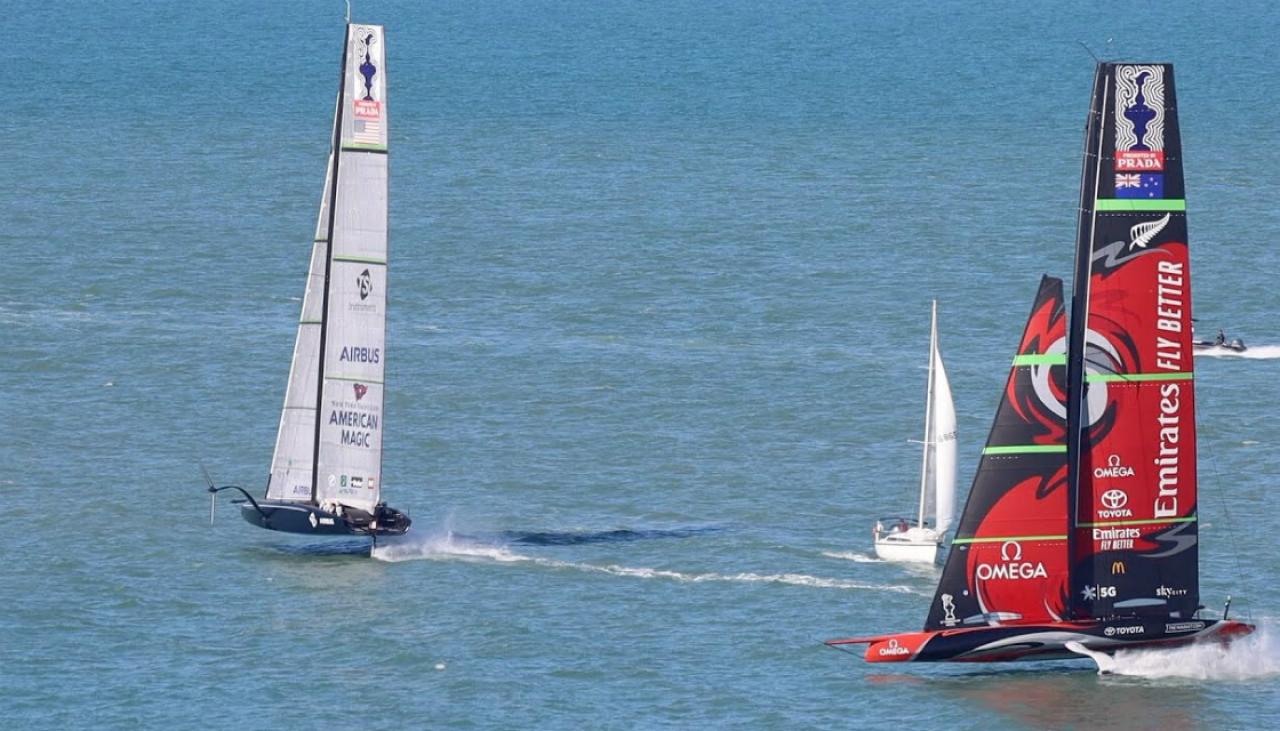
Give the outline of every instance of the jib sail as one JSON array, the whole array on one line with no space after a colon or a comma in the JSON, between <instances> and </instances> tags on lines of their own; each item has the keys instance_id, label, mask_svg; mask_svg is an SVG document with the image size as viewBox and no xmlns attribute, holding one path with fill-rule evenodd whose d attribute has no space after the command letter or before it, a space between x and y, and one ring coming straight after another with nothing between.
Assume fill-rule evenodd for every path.
<instances>
[{"instance_id":1,"label":"jib sail","mask_svg":"<svg viewBox=\"0 0 1280 731\"><path fill-rule=\"evenodd\" d=\"M1067 585L1065 367L1066 326L1062 280L1046 276L1042 281L1021 340L924 629L1020 623L1059 619L1065 611Z\"/></svg>"}]
</instances>

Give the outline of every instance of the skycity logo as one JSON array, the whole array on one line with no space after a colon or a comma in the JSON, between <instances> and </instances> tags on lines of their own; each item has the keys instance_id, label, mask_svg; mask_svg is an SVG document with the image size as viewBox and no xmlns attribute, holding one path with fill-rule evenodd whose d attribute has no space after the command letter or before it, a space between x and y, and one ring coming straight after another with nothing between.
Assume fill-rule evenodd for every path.
<instances>
[{"instance_id":1,"label":"skycity logo","mask_svg":"<svg viewBox=\"0 0 1280 731\"><path fill-rule=\"evenodd\" d=\"M984 581L995 579L1003 579L1018 580L1038 578L1047 578L1047 572L1042 562L1033 563L1022 560L1023 552L1020 543L1016 541L1005 541L1001 547L1001 563L990 564L986 563L979 563L974 571L977 579Z\"/></svg>"}]
</instances>

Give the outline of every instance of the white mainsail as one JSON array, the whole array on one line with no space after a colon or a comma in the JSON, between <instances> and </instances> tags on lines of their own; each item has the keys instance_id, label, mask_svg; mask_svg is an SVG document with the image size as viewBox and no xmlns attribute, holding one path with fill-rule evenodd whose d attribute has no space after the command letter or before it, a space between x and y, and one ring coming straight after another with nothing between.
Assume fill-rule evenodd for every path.
<instances>
[{"instance_id":1,"label":"white mainsail","mask_svg":"<svg viewBox=\"0 0 1280 731\"><path fill-rule=\"evenodd\" d=\"M931 323L930 358L921 480L920 526L931 515L935 517L934 529L941 539L954 518L956 469L956 415L950 387L938 345L936 300L933 305Z\"/></svg>"},{"instance_id":2,"label":"white mainsail","mask_svg":"<svg viewBox=\"0 0 1280 731\"><path fill-rule=\"evenodd\" d=\"M934 373L933 399L931 404L933 437L932 444L935 476L935 530L941 538L947 531L955 515L955 490L957 470L956 413L949 382L938 346L936 332L936 315L935 311L935 325L931 357Z\"/></svg>"},{"instance_id":3,"label":"white mainsail","mask_svg":"<svg viewBox=\"0 0 1280 731\"><path fill-rule=\"evenodd\" d=\"M310 272L268 489L268 498L336 503L369 511L380 501L385 347L388 180L385 52L382 26L349 24L341 92L335 117L335 147L331 154Z\"/></svg>"}]
</instances>

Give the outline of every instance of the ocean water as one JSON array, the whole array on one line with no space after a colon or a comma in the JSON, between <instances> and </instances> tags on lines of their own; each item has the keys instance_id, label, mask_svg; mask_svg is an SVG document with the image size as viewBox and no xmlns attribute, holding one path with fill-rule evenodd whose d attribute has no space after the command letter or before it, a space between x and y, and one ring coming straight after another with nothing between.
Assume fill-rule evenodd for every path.
<instances>
[{"instance_id":1,"label":"ocean water","mask_svg":"<svg viewBox=\"0 0 1280 731\"><path fill-rule=\"evenodd\" d=\"M1280 712L1280 538L1268 519L1279 511L1280 328L1276 325L1280 180L1279 72L1271 4L1114 3L632 2L356 2L355 19L387 25L392 157L391 268L384 496L414 516L414 535L370 553L363 540L316 541L254 530L223 502L211 527L199 463L220 480L262 489L272 448L322 180L342 36L342 2L16 3L6 5L1 159L0 494L8 524L0 539L0 709L9 728L448 728L868 727L889 723L938 728L1270 728ZM961 485L967 486L1040 274L1070 275L1081 138L1094 61L1098 56L1175 62L1184 137L1197 317L1253 345L1248 357L1206 356L1198 361L1203 601L1260 622L1262 631L1226 652L1210 648L1120 658L1120 675L1099 676L1089 661L983 666L871 666L822 646L824 638L918 628L938 574L869 558L873 518L912 505L917 475L930 299L939 299L942 345L958 407Z\"/></svg>"}]
</instances>

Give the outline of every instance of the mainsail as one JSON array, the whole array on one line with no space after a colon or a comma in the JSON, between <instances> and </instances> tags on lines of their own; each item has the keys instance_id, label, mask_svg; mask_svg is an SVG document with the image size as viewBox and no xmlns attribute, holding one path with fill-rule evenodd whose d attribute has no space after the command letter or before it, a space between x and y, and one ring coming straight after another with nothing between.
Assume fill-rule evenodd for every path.
<instances>
[{"instance_id":1,"label":"mainsail","mask_svg":"<svg viewBox=\"0 0 1280 731\"><path fill-rule=\"evenodd\" d=\"M1069 459L1073 489L1071 598L1072 618L1145 615L1191 617L1199 606L1195 423L1189 258L1181 147L1172 66L1164 64L1104 64L1098 66L1091 109L1082 190L1071 331Z\"/></svg>"},{"instance_id":2,"label":"mainsail","mask_svg":"<svg viewBox=\"0 0 1280 731\"><path fill-rule=\"evenodd\" d=\"M1019 346L927 620L925 630L1048 620L1059 618L1065 605L1067 578L1065 515L1066 509L1065 372L1066 323L1061 279L1043 278Z\"/></svg>"},{"instance_id":3,"label":"mainsail","mask_svg":"<svg viewBox=\"0 0 1280 731\"><path fill-rule=\"evenodd\" d=\"M934 301L931 321L930 360L921 484L920 525L924 525L927 517L934 516L934 531L942 537L949 528L954 516L956 469L956 416L952 394L938 344L937 305Z\"/></svg>"},{"instance_id":4,"label":"mainsail","mask_svg":"<svg viewBox=\"0 0 1280 731\"><path fill-rule=\"evenodd\" d=\"M381 25L348 25L332 147L288 385L268 485L267 498L324 505L338 503L370 512L380 500L387 271L387 106L384 38Z\"/></svg>"}]
</instances>

